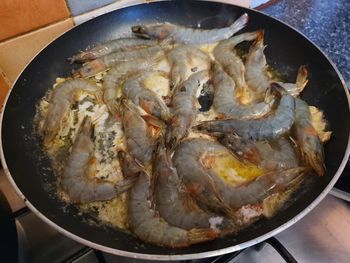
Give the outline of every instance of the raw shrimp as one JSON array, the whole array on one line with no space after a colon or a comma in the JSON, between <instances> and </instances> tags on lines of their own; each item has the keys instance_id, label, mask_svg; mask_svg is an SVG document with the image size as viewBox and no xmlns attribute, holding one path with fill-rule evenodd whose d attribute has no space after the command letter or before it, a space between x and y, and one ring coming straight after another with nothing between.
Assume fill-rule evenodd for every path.
<instances>
[{"instance_id":1,"label":"raw shrimp","mask_svg":"<svg viewBox=\"0 0 350 263\"><path fill-rule=\"evenodd\" d=\"M131 100L134 104L138 105L144 109L148 113L154 116L163 120L167 120L169 117L169 110L165 103L162 99L158 97L157 93L149 89L144 87L144 81L151 76L157 72L155 71L142 71L134 76L133 76L126 80L123 86L122 92L125 97Z\"/></svg>"},{"instance_id":2,"label":"raw shrimp","mask_svg":"<svg viewBox=\"0 0 350 263\"><path fill-rule=\"evenodd\" d=\"M245 139L262 140L275 138L285 133L290 129L294 122L295 116L295 99L281 87L278 84L272 83L270 89L281 97L278 107L272 114L265 118L254 120L237 120L233 119L208 121L202 123L194 127L194 129L204 132L211 133L235 133Z\"/></svg>"},{"instance_id":3,"label":"raw shrimp","mask_svg":"<svg viewBox=\"0 0 350 263\"><path fill-rule=\"evenodd\" d=\"M146 121L141 117L135 105L131 102L125 99L122 99L121 104L121 111L124 134L126 138L126 142L127 148L131 155L135 157L139 161L144 164L150 162L152 157L156 142L156 136L153 131L153 127L147 125Z\"/></svg>"},{"instance_id":4,"label":"raw shrimp","mask_svg":"<svg viewBox=\"0 0 350 263\"><path fill-rule=\"evenodd\" d=\"M275 82L268 77L266 71L267 65L266 58L264 54L264 50L266 46L264 44L264 34L261 30L256 40L252 45L249 50L246 61L245 66L246 71L245 75L248 86L252 89L257 93L257 97L261 97L270 86L271 82ZM307 78L308 74L307 70L305 66L300 66L297 76L296 83L290 83L276 82L279 84L289 92L293 96L298 96L302 91L308 82Z\"/></svg>"},{"instance_id":5,"label":"raw shrimp","mask_svg":"<svg viewBox=\"0 0 350 263\"><path fill-rule=\"evenodd\" d=\"M136 72L140 70L144 70L149 69L156 63L148 60L137 60L135 61L128 61L122 62L116 65L110 69L103 79L103 91L104 89L103 99L109 110L112 115L117 113L116 101L118 94L118 87L127 77Z\"/></svg>"},{"instance_id":6,"label":"raw shrimp","mask_svg":"<svg viewBox=\"0 0 350 263\"><path fill-rule=\"evenodd\" d=\"M253 181L238 187L234 187L224 182L211 168L211 158L221 152L227 151L226 148L214 141L206 139L197 138L183 141L177 148L173 160L179 174L182 178L187 188L201 205L216 212L227 212L227 205L231 210L237 209L245 205L253 205L258 203L268 196L274 193L285 190L290 184L302 176L308 170L300 167L279 171L274 171L260 176ZM231 211L228 215L232 215Z\"/></svg>"},{"instance_id":7,"label":"raw shrimp","mask_svg":"<svg viewBox=\"0 0 350 263\"><path fill-rule=\"evenodd\" d=\"M296 116L292 131L293 136L295 136L301 152L301 157L304 162L312 167L320 177L325 174L326 170L324 162L324 153L322 145L318 136L317 132L312 125L311 119L311 115L307 103L300 99L296 99L296 105L295 114Z\"/></svg>"},{"instance_id":8,"label":"raw shrimp","mask_svg":"<svg viewBox=\"0 0 350 263\"><path fill-rule=\"evenodd\" d=\"M299 166L299 159L296 153L296 148L292 145L291 140L283 136L274 140L268 141L254 141L240 138L240 137L234 134L225 134L217 139L233 153L236 157L242 161L247 161L252 163L260 167L264 168L268 170L278 170L291 168Z\"/></svg>"},{"instance_id":9,"label":"raw shrimp","mask_svg":"<svg viewBox=\"0 0 350 263\"><path fill-rule=\"evenodd\" d=\"M78 62L84 62L98 58L117 51L126 51L130 49L137 49L156 45L158 42L156 41L137 38L122 38L118 39L115 39L98 45L93 48L89 49L86 51L82 51L79 53L74 55L68 59L71 63Z\"/></svg>"},{"instance_id":10,"label":"raw shrimp","mask_svg":"<svg viewBox=\"0 0 350 263\"><path fill-rule=\"evenodd\" d=\"M188 46L180 45L169 52L168 57L169 62L171 66L171 73L172 87L175 88L186 80L188 76L189 68L189 62L193 62L197 59L203 61L207 70L210 66L210 57L205 53L199 49L193 46ZM192 65L191 64L192 68L197 68L202 65Z\"/></svg>"},{"instance_id":11,"label":"raw shrimp","mask_svg":"<svg viewBox=\"0 0 350 263\"><path fill-rule=\"evenodd\" d=\"M228 38L233 35L244 27L248 21L248 15L245 13L236 20L233 24L228 27L216 29L208 29L190 28L177 25L169 23L160 23L145 25L136 25L131 28L133 33L137 36L142 38L155 39L163 39L170 38L177 42L185 44L191 44L198 45L212 43Z\"/></svg>"},{"instance_id":12,"label":"raw shrimp","mask_svg":"<svg viewBox=\"0 0 350 263\"><path fill-rule=\"evenodd\" d=\"M136 172L138 178L134 186L129 192L128 213L128 224L134 234L144 241L160 246L175 248L182 247L187 247L193 244L199 243L214 239L217 237L217 233L213 230L209 228L200 229L196 228L189 230L185 230L175 226L169 225L164 219L157 215L157 212L152 207L152 195L150 177L145 171L136 161L129 157L127 157L127 153L123 152L119 152L118 154L120 162L122 163L122 172L129 175Z\"/></svg>"},{"instance_id":13,"label":"raw shrimp","mask_svg":"<svg viewBox=\"0 0 350 263\"><path fill-rule=\"evenodd\" d=\"M212 213L201 210L194 201L184 187L177 173L177 171L172 162L169 151L165 148L162 142L158 146L153 164L153 175L152 179L156 182L153 185L155 190L154 191L155 201L156 207L162 217L169 223L175 226L188 230L194 228L210 228L211 222L217 220L219 223L214 227L220 230L229 231L234 231L237 227L236 223L223 217L220 217Z\"/></svg>"},{"instance_id":14,"label":"raw shrimp","mask_svg":"<svg viewBox=\"0 0 350 263\"><path fill-rule=\"evenodd\" d=\"M274 103L274 98L270 92L266 92L266 96L265 101L257 103L246 104L244 105L239 102L237 96L236 91L236 87L235 83L231 77L223 70L219 64L215 63L213 66L213 72L212 81L214 88L214 96L213 105L216 111L225 118L244 119L254 119L262 117L270 111L272 106Z\"/></svg>"},{"instance_id":15,"label":"raw shrimp","mask_svg":"<svg viewBox=\"0 0 350 263\"><path fill-rule=\"evenodd\" d=\"M61 184L63 189L68 195L72 203L82 203L87 202L109 200L115 197L119 194L128 190L136 181L134 177L130 177L115 184L109 181L93 177L93 171L92 167L94 159L93 155L94 151L94 145L92 139L92 124L90 118L85 118L74 142L71 153L64 167L61 179Z\"/></svg>"},{"instance_id":16,"label":"raw shrimp","mask_svg":"<svg viewBox=\"0 0 350 263\"><path fill-rule=\"evenodd\" d=\"M76 92L81 91L86 92L91 94L95 94L100 89L97 85L89 81L81 79L75 79L71 80L67 80L63 82L58 84L52 91L50 95L48 109L42 126L39 131L44 135L46 142L50 142L56 135L65 119L70 108L75 99Z\"/></svg>"},{"instance_id":17,"label":"raw shrimp","mask_svg":"<svg viewBox=\"0 0 350 263\"><path fill-rule=\"evenodd\" d=\"M245 96L247 92L245 77L245 68L243 63L240 57L236 53L234 49L239 43L246 41L251 41L255 39L259 35L261 31L256 31L254 32L249 32L234 36L229 39L221 41L215 48L213 52L215 58L222 66L229 76L233 78L235 84L240 96Z\"/></svg>"},{"instance_id":18,"label":"raw shrimp","mask_svg":"<svg viewBox=\"0 0 350 263\"><path fill-rule=\"evenodd\" d=\"M87 77L92 76L102 71L106 70L110 67L122 62L129 61L134 61L138 59L152 60L156 57L161 57L166 55L161 45L153 46L141 49L135 50L125 51L121 51L109 54L97 59L88 62L83 65L78 71L73 73L73 77Z\"/></svg>"},{"instance_id":19,"label":"raw shrimp","mask_svg":"<svg viewBox=\"0 0 350 263\"><path fill-rule=\"evenodd\" d=\"M189 130L192 126L195 120L197 115L196 102L196 95L197 91L200 86L201 82L208 78L209 78L209 73L206 69L193 74L181 85L174 91L172 103L173 107L172 108L172 117L166 133L166 143L168 148L174 148L179 142L183 137L187 136Z\"/></svg>"},{"instance_id":20,"label":"raw shrimp","mask_svg":"<svg viewBox=\"0 0 350 263\"><path fill-rule=\"evenodd\" d=\"M234 211L224 201L220 195L212 178L211 174L215 172L207 168L200 163L201 157L208 153L226 152L228 150L223 146L210 140L204 139L186 139L177 147L174 154L173 161L179 175L186 187L186 189L197 202L201 208L207 211L212 211L221 215L225 215L231 218L235 218Z\"/></svg>"}]
</instances>

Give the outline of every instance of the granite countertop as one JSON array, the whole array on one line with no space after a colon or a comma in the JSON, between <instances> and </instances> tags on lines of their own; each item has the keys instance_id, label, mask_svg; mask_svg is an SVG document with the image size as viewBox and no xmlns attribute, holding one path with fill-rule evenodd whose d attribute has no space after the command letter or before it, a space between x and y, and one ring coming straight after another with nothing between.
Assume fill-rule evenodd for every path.
<instances>
[{"instance_id":1,"label":"granite countertop","mask_svg":"<svg viewBox=\"0 0 350 263\"><path fill-rule=\"evenodd\" d=\"M299 30L322 49L336 65L346 81L348 88L350 87L350 0L297 0L283 0L266 8L262 9L262 12L285 22Z\"/></svg>"}]
</instances>

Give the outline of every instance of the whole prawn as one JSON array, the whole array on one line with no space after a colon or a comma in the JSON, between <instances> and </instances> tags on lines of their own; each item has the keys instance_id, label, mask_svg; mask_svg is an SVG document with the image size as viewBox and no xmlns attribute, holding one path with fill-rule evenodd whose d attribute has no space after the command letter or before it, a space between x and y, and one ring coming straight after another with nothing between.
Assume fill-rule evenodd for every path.
<instances>
[{"instance_id":1,"label":"whole prawn","mask_svg":"<svg viewBox=\"0 0 350 263\"><path fill-rule=\"evenodd\" d=\"M153 71L146 70L142 71L126 80L123 86L122 92L125 97L131 100L135 104L140 106L148 113L154 116L163 120L167 120L170 114L168 108L165 103L162 99L158 97L157 93L149 89L144 87L144 81L150 76L156 72Z\"/></svg>"},{"instance_id":2,"label":"whole prawn","mask_svg":"<svg viewBox=\"0 0 350 263\"><path fill-rule=\"evenodd\" d=\"M90 118L86 117L83 121L72 148L69 158L65 164L61 178L61 185L63 189L69 196L71 202L76 203L83 203L87 202L109 200L115 197L119 194L126 191L134 185L136 177L129 177L115 184L109 181L93 177L93 169L91 169L93 162L94 144L91 137L93 128Z\"/></svg>"},{"instance_id":3,"label":"whole prawn","mask_svg":"<svg viewBox=\"0 0 350 263\"><path fill-rule=\"evenodd\" d=\"M171 73L172 87L175 88L182 83L188 78L191 73L192 69L200 70L209 69L210 65L210 57L204 52L193 46L189 46L181 45L176 47L168 53L168 58L171 68ZM191 69L189 63L192 62Z\"/></svg>"},{"instance_id":4,"label":"whole prawn","mask_svg":"<svg viewBox=\"0 0 350 263\"><path fill-rule=\"evenodd\" d=\"M206 69L193 74L181 85L174 91L172 102L172 116L166 132L166 145L171 149L175 147L183 137L187 135L189 130L192 126L194 122L197 115L196 102L196 94L201 82L209 78L209 73Z\"/></svg>"},{"instance_id":5,"label":"whole prawn","mask_svg":"<svg viewBox=\"0 0 350 263\"><path fill-rule=\"evenodd\" d=\"M122 99L120 107L120 111L121 115L123 128L126 139L127 148L131 155L135 157L139 161L143 164L147 163L151 161L153 152L155 148L157 137L158 135L154 131L154 127L147 125L146 121L142 118L134 104L126 99Z\"/></svg>"},{"instance_id":6,"label":"whole prawn","mask_svg":"<svg viewBox=\"0 0 350 263\"><path fill-rule=\"evenodd\" d=\"M243 105L238 101L236 89L236 85L232 78L223 70L219 64L215 63L213 66L212 75L212 81L214 88L214 94L213 105L216 111L225 118L244 119L254 119L259 118L265 115L272 110L270 109L274 103L274 98L270 92L266 92L266 96L263 102L247 104Z\"/></svg>"},{"instance_id":7,"label":"whole prawn","mask_svg":"<svg viewBox=\"0 0 350 263\"><path fill-rule=\"evenodd\" d=\"M98 45L92 48L85 51L82 51L68 59L71 63L80 62L84 62L98 58L117 51L126 51L132 49L138 49L156 45L158 42L153 40L149 40L137 38L118 38L120 39L115 39Z\"/></svg>"},{"instance_id":8,"label":"whole prawn","mask_svg":"<svg viewBox=\"0 0 350 263\"><path fill-rule=\"evenodd\" d=\"M219 222L214 228L223 233L236 231L239 226L238 223L223 217L220 217L212 213L203 211L197 205L183 185L175 167L174 167L170 156L170 152L165 148L164 143L160 142L157 148L153 164L153 182L156 208L162 218L163 217L169 224L188 230L194 228L210 228L212 221L218 220Z\"/></svg>"},{"instance_id":9,"label":"whole prawn","mask_svg":"<svg viewBox=\"0 0 350 263\"><path fill-rule=\"evenodd\" d=\"M47 112L43 123L39 130L45 137L45 142L49 142L53 140L66 117L67 113L75 99L75 94L79 91L83 91L94 95L98 92L99 88L97 85L89 81L82 79L70 79L58 84L52 91L49 98L49 104Z\"/></svg>"},{"instance_id":10,"label":"whole prawn","mask_svg":"<svg viewBox=\"0 0 350 263\"><path fill-rule=\"evenodd\" d=\"M270 171L275 170L279 170L291 168L299 166L299 159L296 152L296 148L292 144L291 140L283 136L271 141L255 141L244 139L234 134L223 134L225 135L219 136L218 140L233 153L236 157L242 161L247 161L265 169Z\"/></svg>"},{"instance_id":11,"label":"whole prawn","mask_svg":"<svg viewBox=\"0 0 350 263\"><path fill-rule=\"evenodd\" d=\"M270 115L264 118L253 120L237 120L233 119L209 121L203 122L193 128L196 130L209 133L235 133L245 139L262 140L275 138L289 131L294 122L295 116L295 99L281 87L277 84L273 83L271 85L272 91L281 97L277 109Z\"/></svg>"},{"instance_id":12,"label":"whole prawn","mask_svg":"<svg viewBox=\"0 0 350 263\"><path fill-rule=\"evenodd\" d=\"M246 96L248 92L246 83L245 78L245 68L243 63L241 59L235 51L235 47L240 43L246 41L251 41L258 37L261 31L251 32L243 33L222 41L214 48L213 54L216 60L221 64L223 68L229 76L233 78L235 85L240 97Z\"/></svg>"},{"instance_id":13,"label":"whole prawn","mask_svg":"<svg viewBox=\"0 0 350 263\"><path fill-rule=\"evenodd\" d=\"M162 45L153 46L141 49L125 51L121 51L108 54L104 56L88 62L86 63L79 69L75 72L73 74L74 77L87 77L92 76L122 62L129 61L134 61L138 59L152 60L156 57L161 57L166 55L163 49Z\"/></svg>"},{"instance_id":14,"label":"whole prawn","mask_svg":"<svg viewBox=\"0 0 350 263\"><path fill-rule=\"evenodd\" d=\"M307 172L307 168L298 167L290 169L270 172L259 177L253 181L237 187L234 187L226 183L211 169L210 162L207 158L212 158L218 153L228 151L225 147L212 140L199 138L184 140L177 148L174 157L174 163L188 190L191 191L192 196L203 206L215 212L228 212L232 217L232 211L245 205L256 204L262 201L268 196L279 191L286 189L291 183L300 178Z\"/></svg>"},{"instance_id":15,"label":"whole prawn","mask_svg":"<svg viewBox=\"0 0 350 263\"><path fill-rule=\"evenodd\" d=\"M317 132L312 125L311 119L311 115L307 103L302 100L297 98L296 103L295 116L296 114L295 122L292 129L292 133L296 140L299 146L300 151L302 160L313 168L319 176L323 176L325 174L326 170L324 162L325 157L322 145L318 136Z\"/></svg>"},{"instance_id":16,"label":"whole prawn","mask_svg":"<svg viewBox=\"0 0 350 263\"><path fill-rule=\"evenodd\" d=\"M160 40L168 38L172 39L176 42L187 44L199 45L204 44L212 43L228 38L233 35L244 27L248 21L248 15L245 13L236 20L233 24L228 27L215 29L208 29L190 28L172 24L170 23L160 23L144 25L136 25L131 28L133 33L137 36L142 38L153 39L160 39Z\"/></svg>"},{"instance_id":17,"label":"whole prawn","mask_svg":"<svg viewBox=\"0 0 350 263\"><path fill-rule=\"evenodd\" d=\"M264 42L264 31L260 31L255 41L251 46L249 50L245 64L245 68L246 70L245 75L248 86L256 92L256 97L263 96L265 92L270 86L271 82L275 82L269 78L266 71L267 67L266 56L265 58L264 51L265 47ZM300 66L297 76L296 83L290 83L276 82L281 86L286 90L293 96L298 96L302 91L308 82L308 72L305 66Z\"/></svg>"},{"instance_id":18,"label":"whole prawn","mask_svg":"<svg viewBox=\"0 0 350 263\"><path fill-rule=\"evenodd\" d=\"M151 69L155 62L152 59L151 61L147 60L137 60L135 61L128 61L122 62L112 67L104 77L103 80L103 99L109 110L111 114L115 115L118 111L116 102L118 94L118 88L127 77L141 70Z\"/></svg>"},{"instance_id":19,"label":"whole prawn","mask_svg":"<svg viewBox=\"0 0 350 263\"><path fill-rule=\"evenodd\" d=\"M195 228L187 230L171 225L161 217L157 215L157 213L152 207L153 200L152 199L151 182L150 177L138 163L125 152L119 152L118 154L120 162L122 163L122 172L128 176L135 174L138 179L135 184L131 189L129 193L128 212L128 220L129 226L134 234L142 240L146 242L161 246L174 248L187 247L193 244L199 243L211 240L217 238L217 233L213 230L209 228Z\"/></svg>"}]
</instances>

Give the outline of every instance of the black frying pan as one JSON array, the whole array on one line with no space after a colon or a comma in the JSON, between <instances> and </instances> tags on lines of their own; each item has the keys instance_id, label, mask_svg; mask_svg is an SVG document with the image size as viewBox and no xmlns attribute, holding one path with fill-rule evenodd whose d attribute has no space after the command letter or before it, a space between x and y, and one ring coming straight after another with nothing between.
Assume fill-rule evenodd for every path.
<instances>
[{"instance_id":1,"label":"black frying pan","mask_svg":"<svg viewBox=\"0 0 350 263\"><path fill-rule=\"evenodd\" d=\"M186 259L213 256L241 249L259 242L285 229L300 219L321 201L336 181L344 167L349 154L349 130L350 126L349 95L342 79L335 67L317 47L295 30L279 21L252 10L230 5L209 2L189 1L166 1L130 7L101 16L74 28L55 40L37 55L22 73L15 83L7 100L2 117L1 135L2 145L2 161L5 171L19 193L29 207L46 222L68 236L89 246L111 253L142 258L157 259ZM40 149L40 141L32 134L35 105L52 86L57 76L68 76L73 68L66 59L79 50L83 50L88 46L109 40L130 32L130 25L158 21L166 21L195 27L199 21L203 26L209 28L226 26L245 11L249 14L250 20L246 31L264 28L266 33L266 53L268 63L279 70L289 82L294 81L299 65L307 65L310 75L310 81L302 96L309 104L322 108L333 132L332 139L325 146L327 174L315 180L307 191L301 192L297 200L271 219L260 221L236 235L182 249L168 249L146 244L134 237L112 228L90 223L95 219L89 215L82 214L73 206L68 206L59 200L55 193L55 177L50 167L50 163Z\"/></svg>"}]
</instances>

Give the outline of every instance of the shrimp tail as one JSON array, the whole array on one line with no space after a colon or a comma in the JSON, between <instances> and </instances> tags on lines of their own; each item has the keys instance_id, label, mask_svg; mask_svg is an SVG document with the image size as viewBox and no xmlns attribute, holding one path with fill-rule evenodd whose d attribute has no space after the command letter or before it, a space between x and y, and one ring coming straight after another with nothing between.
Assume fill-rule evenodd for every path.
<instances>
[{"instance_id":1,"label":"shrimp tail","mask_svg":"<svg viewBox=\"0 0 350 263\"><path fill-rule=\"evenodd\" d=\"M213 229L190 229L192 230L188 231L188 236L189 242L190 244L194 244L203 242L215 239L218 237L218 232Z\"/></svg>"},{"instance_id":2,"label":"shrimp tail","mask_svg":"<svg viewBox=\"0 0 350 263\"><path fill-rule=\"evenodd\" d=\"M249 20L249 17L247 13L245 13L239 17L230 27L231 31L233 32L237 32L245 27Z\"/></svg>"},{"instance_id":3,"label":"shrimp tail","mask_svg":"<svg viewBox=\"0 0 350 263\"><path fill-rule=\"evenodd\" d=\"M318 176L324 176L326 171L326 168L324 162L324 152L321 146L319 151L310 151L312 150L306 151L307 150L301 151L302 160L304 160L304 163L308 163L311 167L315 171Z\"/></svg>"},{"instance_id":4,"label":"shrimp tail","mask_svg":"<svg viewBox=\"0 0 350 263\"><path fill-rule=\"evenodd\" d=\"M298 94L300 94L303 90L307 84L308 82L308 71L306 67L307 66L301 65L298 71L296 82L296 85Z\"/></svg>"}]
</instances>

